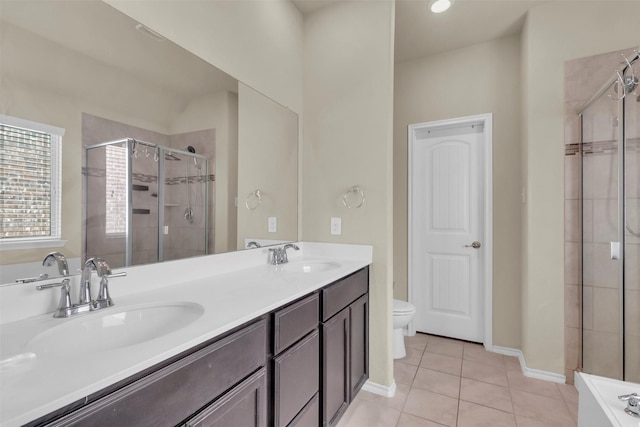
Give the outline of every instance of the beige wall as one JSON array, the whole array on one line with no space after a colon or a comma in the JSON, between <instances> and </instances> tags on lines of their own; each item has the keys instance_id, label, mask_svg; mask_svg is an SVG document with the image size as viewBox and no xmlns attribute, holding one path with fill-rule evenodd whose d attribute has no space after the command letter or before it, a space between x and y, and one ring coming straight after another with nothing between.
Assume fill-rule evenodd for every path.
<instances>
[{"instance_id":1,"label":"beige wall","mask_svg":"<svg viewBox=\"0 0 640 427\"><path fill-rule=\"evenodd\" d=\"M522 349L529 367L564 374L563 331L564 238L563 221L564 200L563 89L563 63L567 60L636 46L640 43L637 21L640 11L640 2L603 1L599 2L581 2L578 8L574 2L562 2L540 5L529 12L522 38L523 112L524 127L522 132L524 184L527 192L527 201L523 217Z\"/></svg>"},{"instance_id":2,"label":"beige wall","mask_svg":"<svg viewBox=\"0 0 640 427\"><path fill-rule=\"evenodd\" d=\"M520 213L521 209L520 194L520 92L520 37L514 36L395 65L394 104L394 297L406 300L408 279L407 264L408 255L407 244L407 126L411 124L493 112L493 237L494 241L493 264L493 341L495 345L520 348Z\"/></svg>"},{"instance_id":3,"label":"beige wall","mask_svg":"<svg viewBox=\"0 0 640 427\"><path fill-rule=\"evenodd\" d=\"M245 248L245 239L286 240L297 240L298 229L298 118L296 114L240 82L238 96L239 100L238 123L238 201L237 217L238 221L237 249ZM260 190L261 200L258 206L253 205L257 200L250 197L249 206L256 209L248 209L245 203L248 196L256 190ZM275 217L277 221L277 232L268 232L268 217Z\"/></svg>"},{"instance_id":4,"label":"beige wall","mask_svg":"<svg viewBox=\"0 0 640 427\"><path fill-rule=\"evenodd\" d=\"M246 84L298 113L302 112L302 48L303 20L301 14L289 0L278 0L262 1L258 0L226 1L195 0L185 1L153 1L103 0L109 4Z\"/></svg>"},{"instance_id":5,"label":"beige wall","mask_svg":"<svg viewBox=\"0 0 640 427\"><path fill-rule=\"evenodd\" d=\"M210 185L209 203L210 207L210 219L215 225L214 232L209 234L209 247L210 253L220 253L236 250L237 226L237 210L235 204L235 198L237 194L238 167L238 94L230 92L220 92L204 95L191 101L184 109L181 115L171 124L171 132L175 134L198 129L215 128L215 154L210 156L209 173L215 175L215 182ZM184 150L186 147L176 147Z\"/></svg>"},{"instance_id":6,"label":"beige wall","mask_svg":"<svg viewBox=\"0 0 640 427\"><path fill-rule=\"evenodd\" d=\"M373 244L373 261L370 284L370 379L375 383L390 385L393 378L392 362L391 315L393 262L392 257L392 141L394 2L347 2L323 8L305 19L304 76L305 110L302 174L302 239L311 241ZM358 209L347 209L342 203L342 196L347 189L356 184L361 185L366 195L366 204ZM330 217L342 217L342 236L330 235Z\"/></svg>"}]
</instances>

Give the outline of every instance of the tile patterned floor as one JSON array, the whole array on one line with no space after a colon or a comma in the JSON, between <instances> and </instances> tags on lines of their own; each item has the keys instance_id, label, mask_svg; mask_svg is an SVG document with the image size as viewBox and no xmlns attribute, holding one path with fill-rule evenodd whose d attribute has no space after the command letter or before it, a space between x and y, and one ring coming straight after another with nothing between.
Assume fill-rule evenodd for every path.
<instances>
[{"instance_id":1,"label":"tile patterned floor","mask_svg":"<svg viewBox=\"0 0 640 427\"><path fill-rule=\"evenodd\" d=\"M417 334L413 337L406 337L407 357L394 361L394 372L397 388L394 398L385 398L362 390L342 418L337 427L466 427L477 426L500 427L577 427L578 393L573 386L528 378L523 375L517 358L488 352L480 345L424 334Z\"/></svg>"}]
</instances>

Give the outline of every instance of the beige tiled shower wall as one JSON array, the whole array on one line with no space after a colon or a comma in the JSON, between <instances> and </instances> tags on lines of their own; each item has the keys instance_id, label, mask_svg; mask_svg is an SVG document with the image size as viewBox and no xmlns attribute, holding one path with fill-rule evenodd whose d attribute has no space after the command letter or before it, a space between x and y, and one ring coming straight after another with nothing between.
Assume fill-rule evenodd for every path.
<instances>
[{"instance_id":1,"label":"beige tiled shower wall","mask_svg":"<svg viewBox=\"0 0 640 427\"><path fill-rule=\"evenodd\" d=\"M133 191L133 205L140 213L133 214L133 264L144 264L157 261L158 191L164 186L165 192L165 224L169 226L169 234L165 235L164 244L165 260L177 259L205 254L207 243L212 249L214 240L215 176L215 129L211 129L168 135L83 113L82 117L83 145L91 145L129 137L167 147L187 151L187 146L193 146L198 154L205 156L210 160L207 174L200 160L197 165L190 160L166 161L166 185L158 186L157 165L151 150L141 153L133 162L133 184L141 186L141 191ZM103 235L105 226L104 187L104 150L99 148L92 156L96 164L92 166L96 175L90 180L89 202L95 212L89 215L87 227L94 231L94 235ZM125 242L123 236L98 239L91 239L91 247L87 248L90 256L100 256L108 260L113 268L125 266ZM209 242L204 241L204 231L205 181L209 181ZM186 179L190 180L191 201L194 212L194 221L191 225L185 220L184 213L187 206L187 190ZM102 156L97 154L100 149Z\"/></svg>"},{"instance_id":2,"label":"beige tiled shower wall","mask_svg":"<svg viewBox=\"0 0 640 427\"><path fill-rule=\"evenodd\" d=\"M565 293L565 367L567 380L573 380L573 371L581 368L582 349L584 345L584 363L590 373L619 378L622 373L620 347L621 339L619 283L619 261L610 260L610 242L618 240L617 233L617 130L612 121L611 105L603 102L590 108L588 121L585 114L584 141L590 143L581 148L581 126L578 111L612 75L612 71L620 61L622 53L628 54L632 50L625 50L565 62ZM637 238L628 238L626 248L628 261L626 273L627 293L627 360L636 360L627 364L627 379L640 377L640 357L630 358L631 354L640 355L640 344L637 308L640 302L638 279L638 258L640 254ZM636 149L628 158L627 168L633 176L627 176L627 194L633 198L630 203L638 205L638 158L640 150ZM600 109L600 114L590 114L596 109ZM581 282L585 287L581 293ZM632 214L628 220L634 221ZM581 323L584 331L581 335Z\"/></svg>"}]
</instances>

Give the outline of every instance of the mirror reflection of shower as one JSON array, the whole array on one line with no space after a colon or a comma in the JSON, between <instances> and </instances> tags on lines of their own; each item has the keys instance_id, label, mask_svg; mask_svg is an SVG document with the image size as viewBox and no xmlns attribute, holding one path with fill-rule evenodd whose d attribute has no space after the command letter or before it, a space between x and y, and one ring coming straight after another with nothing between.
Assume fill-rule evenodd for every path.
<instances>
[{"instance_id":1,"label":"mirror reflection of shower","mask_svg":"<svg viewBox=\"0 0 640 427\"><path fill-rule=\"evenodd\" d=\"M185 176L187 184L187 206L184 212L184 217L189 224L193 224L194 218L194 212L191 201L191 183L192 179L190 175L190 162L186 162L186 171ZM193 157L193 162L196 169L196 173L195 182L199 182L199 172L201 169L202 165L198 163L198 159L195 157ZM195 148L191 144L186 148L189 153L195 154L196 152ZM198 203L197 198L198 194L197 191L195 195L196 199L196 206Z\"/></svg>"},{"instance_id":2,"label":"mirror reflection of shower","mask_svg":"<svg viewBox=\"0 0 640 427\"><path fill-rule=\"evenodd\" d=\"M86 146L85 185L85 237L83 257L108 256L116 266L128 266L208 254L208 180L208 158L195 153L195 149L184 151L130 138Z\"/></svg>"}]
</instances>

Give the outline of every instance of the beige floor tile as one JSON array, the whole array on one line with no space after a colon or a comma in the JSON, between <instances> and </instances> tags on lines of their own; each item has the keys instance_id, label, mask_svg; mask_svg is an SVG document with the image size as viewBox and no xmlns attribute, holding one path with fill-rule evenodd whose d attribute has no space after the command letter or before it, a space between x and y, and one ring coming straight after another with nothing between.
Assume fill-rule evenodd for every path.
<instances>
[{"instance_id":1,"label":"beige floor tile","mask_svg":"<svg viewBox=\"0 0 640 427\"><path fill-rule=\"evenodd\" d=\"M486 364L468 360L463 360L462 369L462 377L468 378L501 386L508 387L506 372L506 368Z\"/></svg>"},{"instance_id":2,"label":"beige floor tile","mask_svg":"<svg viewBox=\"0 0 640 427\"><path fill-rule=\"evenodd\" d=\"M578 418L578 399L579 397L577 389L573 385L563 384L557 384L559 390L568 408L570 413L576 422Z\"/></svg>"},{"instance_id":3,"label":"beige floor tile","mask_svg":"<svg viewBox=\"0 0 640 427\"><path fill-rule=\"evenodd\" d=\"M427 344L429 337L427 334L417 333L413 336L405 336L405 346L408 347L415 348L420 350L424 350Z\"/></svg>"},{"instance_id":4,"label":"beige floor tile","mask_svg":"<svg viewBox=\"0 0 640 427\"><path fill-rule=\"evenodd\" d=\"M511 400L511 395L508 388L469 379L462 377L460 395L460 399L466 401L486 406L507 412L513 412L513 406Z\"/></svg>"},{"instance_id":5,"label":"beige floor tile","mask_svg":"<svg viewBox=\"0 0 640 427\"><path fill-rule=\"evenodd\" d=\"M405 405L404 412L451 427L456 426L458 406L458 400L450 397L413 387L410 391Z\"/></svg>"},{"instance_id":6,"label":"beige floor tile","mask_svg":"<svg viewBox=\"0 0 640 427\"><path fill-rule=\"evenodd\" d=\"M416 348L410 347L405 345L406 352L406 356L401 359L395 359L402 363L418 366L420 363L423 354L423 350Z\"/></svg>"},{"instance_id":7,"label":"beige floor tile","mask_svg":"<svg viewBox=\"0 0 640 427\"><path fill-rule=\"evenodd\" d=\"M468 402L462 401L460 402L457 427L516 427L516 422L514 414L483 406Z\"/></svg>"},{"instance_id":8,"label":"beige floor tile","mask_svg":"<svg viewBox=\"0 0 640 427\"><path fill-rule=\"evenodd\" d=\"M522 372L522 368L519 361L518 357L512 356L503 356L504 365L507 372L508 371L513 371Z\"/></svg>"},{"instance_id":9,"label":"beige floor tile","mask_svg":"<svg viewBox=\"0 0 640 427\"><path fill-rule=\"evenodd\" d=\"M512 371L507 371L507 377L510 389L515 390L519 390L537 394L548 397L562 399L562 397L556 383L551 382L527 377L520 372Z\"/></svg>"},{"instance_id":10,"label":"beige floor tile","mask_svg":"<svg viewBox=\"0 0 640 427\"><path fill-rule=\"evenodd\" d=\"M396 361L394 361L394 376L396 383L399 383L411 385L413 381L418 368L419 367L407 364Z\"/></svg>"},{"instance_id":11,"label":"beige floor tile","mask_svg":"<svg viewBox=\"0 0 640 427\"><path fill-rule=\"evenodd\" d=\"M381 406L374 402L355 399L337 424L338 427L396 427L400 415L400 411Z\"/></svg>"},{"instance_id":12,"label":"beige floor tile","mask_svg":"<svg viewBox=\"0 0 640 427\"><path fill-rule=\"evenodd\" d=\"M427 353L428 352L445 355L458 358L462 358L463 348L463 342L446 338L438 337L431 337L428 341L426 348Z\"/></svg>"},{"instance_id":13,"label":"beige floor tile","mask_svg":"<svg viewBox=\"0 0 640 427\"><path fill-rule=\"evenodd\" d=\"M563 399L551 398L523 391L515 390L511 390L512 401L514 408L514 413L521 416L534 419L541 422L560 427L574 426L575 423Z\"/></svg>"},{"instance_id":14,"label":"beige floor tile","mask_svg":"<svg viewBox=\"0 0 640 427\"><path fill-rule=\"evenodd\" d=\"M478 362L497 366L502 367L504 366L504 359L503 355L496 353L486 351L482 345L471 343L464 343L463 358L465 360L469 360Z\"/></svg>"},{"instance_id":15,"label":"beige floor tile","mask_svg":"<svg viewBox=\"0 0 640 427\"><path fill-rule=\"evenodd\" d=\"M460 388L460 377L458 376L427 369L419 368L416 375L413 383L413 387L417 387L426 390L456 398L459 398Z\"/></svg>"},{"instance_id":16,"label":"beige floor tile","mask_svg":"<svg viewBox=\"0 0 640 427\"><path fill-rule=\"evenodd\" d=\"M551 427L551 425L538 420L532 418L522 417L523 416L516 415L516 421L517 427Z\"/></svg>"},{"instance_id":17,"label":"beige floor tile","mask_svg":"<svg viewBox=\"0 0 640 427\"><path fill-rule=\"evenodd\" d=\"M398 422L397 427L442 427L442 424L437 423L406 413L402 413Z\"/></svg>"},{"instance_id":18,"label":"beige floor tile","mask_svg":"<svg viewBox=\"0 0 640 427\"><path fill-rule=\"evenodd\" d=\"M434 353L425 352L420 363L420 367L460 376L461 373L462 359Z\"/></svg>"},{"instance_id":19,"label":"beige floor tile","mask_svg":"<svg viewBox=\"0 0 640 427\"><path fill-rule=\"evenodd\" d=\"M361 390L356 397L356 399L370 401L382 406L388 407L395 410L402 411L410 389L410 385L400 383L396 383L396 393L391 399L377 394Z\"/></svg>"}]
</instances>

